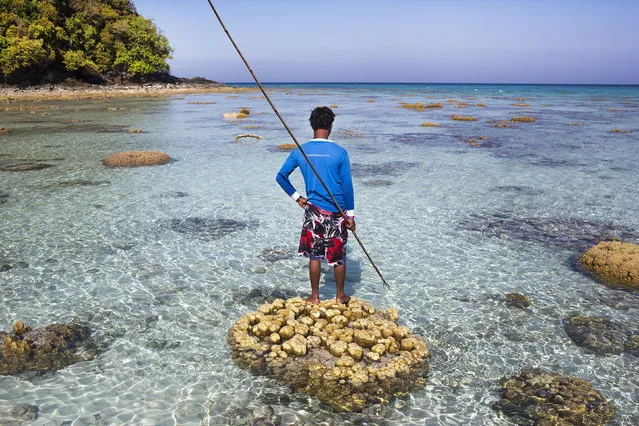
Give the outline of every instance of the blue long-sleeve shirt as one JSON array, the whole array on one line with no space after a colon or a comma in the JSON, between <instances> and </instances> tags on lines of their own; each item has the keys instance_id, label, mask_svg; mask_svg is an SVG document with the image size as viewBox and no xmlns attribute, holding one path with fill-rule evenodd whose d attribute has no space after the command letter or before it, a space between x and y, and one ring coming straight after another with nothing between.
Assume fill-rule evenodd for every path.
<instances>
[{"instance_id":1,"label":"blue long-sleeve shirt","mask_svg":"<svg viewBox=\"0 0 639 426\"><path fill-rule=\"evenodd\" d=\"M345 211L346 215L354 217L354 194L348 154L346 150L340 146L327 139L316 138L302 145L304 151L336 200L341 209ZM298 148L291 152L278 173L276 179L281 188L290 196L296 199L297 191L291 183L289 177L294 170L299 167L304 179L308 201L326 211L335 212L339 211L307 162Z\"/></svg>"}]
</instances>

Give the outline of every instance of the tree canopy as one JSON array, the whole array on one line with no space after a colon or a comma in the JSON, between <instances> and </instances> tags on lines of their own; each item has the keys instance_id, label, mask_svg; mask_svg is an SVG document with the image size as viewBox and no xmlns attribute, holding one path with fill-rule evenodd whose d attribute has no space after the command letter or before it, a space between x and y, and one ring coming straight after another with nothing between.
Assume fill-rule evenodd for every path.
<instances>
[{"instance_id":1,"label":"tree canopy","mask_svg":"<svg viewBox=\"0 0 639 426\"><path fill-rule=\"evenodd\" d=\"M103 80L117 77L129 79L153 73L169 71L167 60L171 58L172 49L168 40L151 21L139 15L130 0L0 0L0 79L9 83L51 81L59 80L63 76L73 77L85 80Z\"/></svg>"}]
</instances>

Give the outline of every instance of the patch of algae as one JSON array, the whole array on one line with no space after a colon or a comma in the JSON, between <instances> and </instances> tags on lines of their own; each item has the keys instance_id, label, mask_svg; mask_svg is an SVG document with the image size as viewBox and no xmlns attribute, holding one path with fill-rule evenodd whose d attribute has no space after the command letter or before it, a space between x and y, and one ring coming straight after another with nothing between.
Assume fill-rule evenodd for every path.
<instances>
[{"instance_id":1,"label":"patch of algae","mask_svg":"<svg viewBox=\"0 0 639 426\"><path fill-rule=\"evenodd\" d=\"M423 387L428 369L427 359L429 352L426 343L407 328L396 324L399 316L395 309L377 310L363 300L352 298L348 305L325 301L319 304L310 304L299 297L286 300L278 299L260 306L257 311L240 317L227 334L234 362L256 374L265 374L285 382L295 390L313 395L337 411L360 411L371 403L387 403L392 397L404 395L413 390Z\"/></svg>"}]
</instances>

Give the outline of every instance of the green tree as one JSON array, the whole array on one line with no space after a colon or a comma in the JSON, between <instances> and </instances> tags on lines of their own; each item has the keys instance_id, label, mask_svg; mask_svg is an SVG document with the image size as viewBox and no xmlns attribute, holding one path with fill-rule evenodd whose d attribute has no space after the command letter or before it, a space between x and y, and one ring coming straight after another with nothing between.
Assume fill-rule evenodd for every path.
<instances>
[{"instance_id":1,"label":"green tree","mask_svg":"<svg viewBox=\"0 0 639 426\"><path fill-rule=\"evenodd\" d=\"M124 32L123 37L123 41L116 42L116 58L114 62L115 68L131 75L141 75L163 71L168 71L169 67L166 61L170 56L172 50L166 37L158 33L157 29L152 22L139 16L136 16L130 19L128 27Z\"/></svg>"},{"instance_id":2,"label":"green tree","mask_svg":"<svg viewBox=\"0 0 639 426\"><path fill-rule=\"evenodd\" d=\"M171 58L172 50L166 37L160 33L152 22L138 15L132 2L128 0L0 0L0 78L39 74L41 77L50 72L71 74L80 77L90 75L100 75L104 77L115 73L129 77L169 70L167 60Z\"/></svg>"}]
</instances>

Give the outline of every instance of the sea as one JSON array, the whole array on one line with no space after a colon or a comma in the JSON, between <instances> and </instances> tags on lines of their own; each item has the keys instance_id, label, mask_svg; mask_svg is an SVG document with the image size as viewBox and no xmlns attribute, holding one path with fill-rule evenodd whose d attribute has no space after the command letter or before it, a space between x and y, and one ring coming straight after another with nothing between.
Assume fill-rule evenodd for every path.
<instances>
[{"instance_id":1,"label":"sea","mask_svg":"<svg viewBox=\"0 0 639 426\"><path fill-rule=\"evenodd\" d=\"M604 286L579 268L579 256L603 238L639 243L639 86L453 84L265 83L270 98L300 144L312 138L308 118L313 107L330 106L337 113L331 139L348 150L353 175L358 236L391 289L387 289L354 237L348 243L346 292L381 308L397 308L401 323L423 338L431 349L426 387L355 413L337 413L314 397L295 392L269 377L255 376L232 363L226 332L240 316L277 297L308 296L308 263L296 254L303 211L276 185L275 176L289 153L278 145L294 143L259 90L245 92L81 100L11 101L0 104L0 157L0 330L9 331L17 319L35 328L55 323L76 323L89 327L95 358L52 372L33 372L0 377L0 425L513 425L515 421L492 407L500 399L500 381L529 366L588 380L616 409L611 425L639 425L639 359L631 354L598 354L576 345L564 330L569 318L576 315L603 317L639 334L639 294ZM114 152L157 149L172 156L170 164L135 168L108 168L101 161ZM336 297L331 269L324 264L320 290L322 300ZM528 297L529 308L507 303L509 292ZM249 108L248 119L223 119L223 114ZM38 170L8 171L23 162L49 166ZM300 194L305 190L298 170L291 177ZM531 122L510 121L521 116L534 118Z\"/></svg>"}]
</instances>

